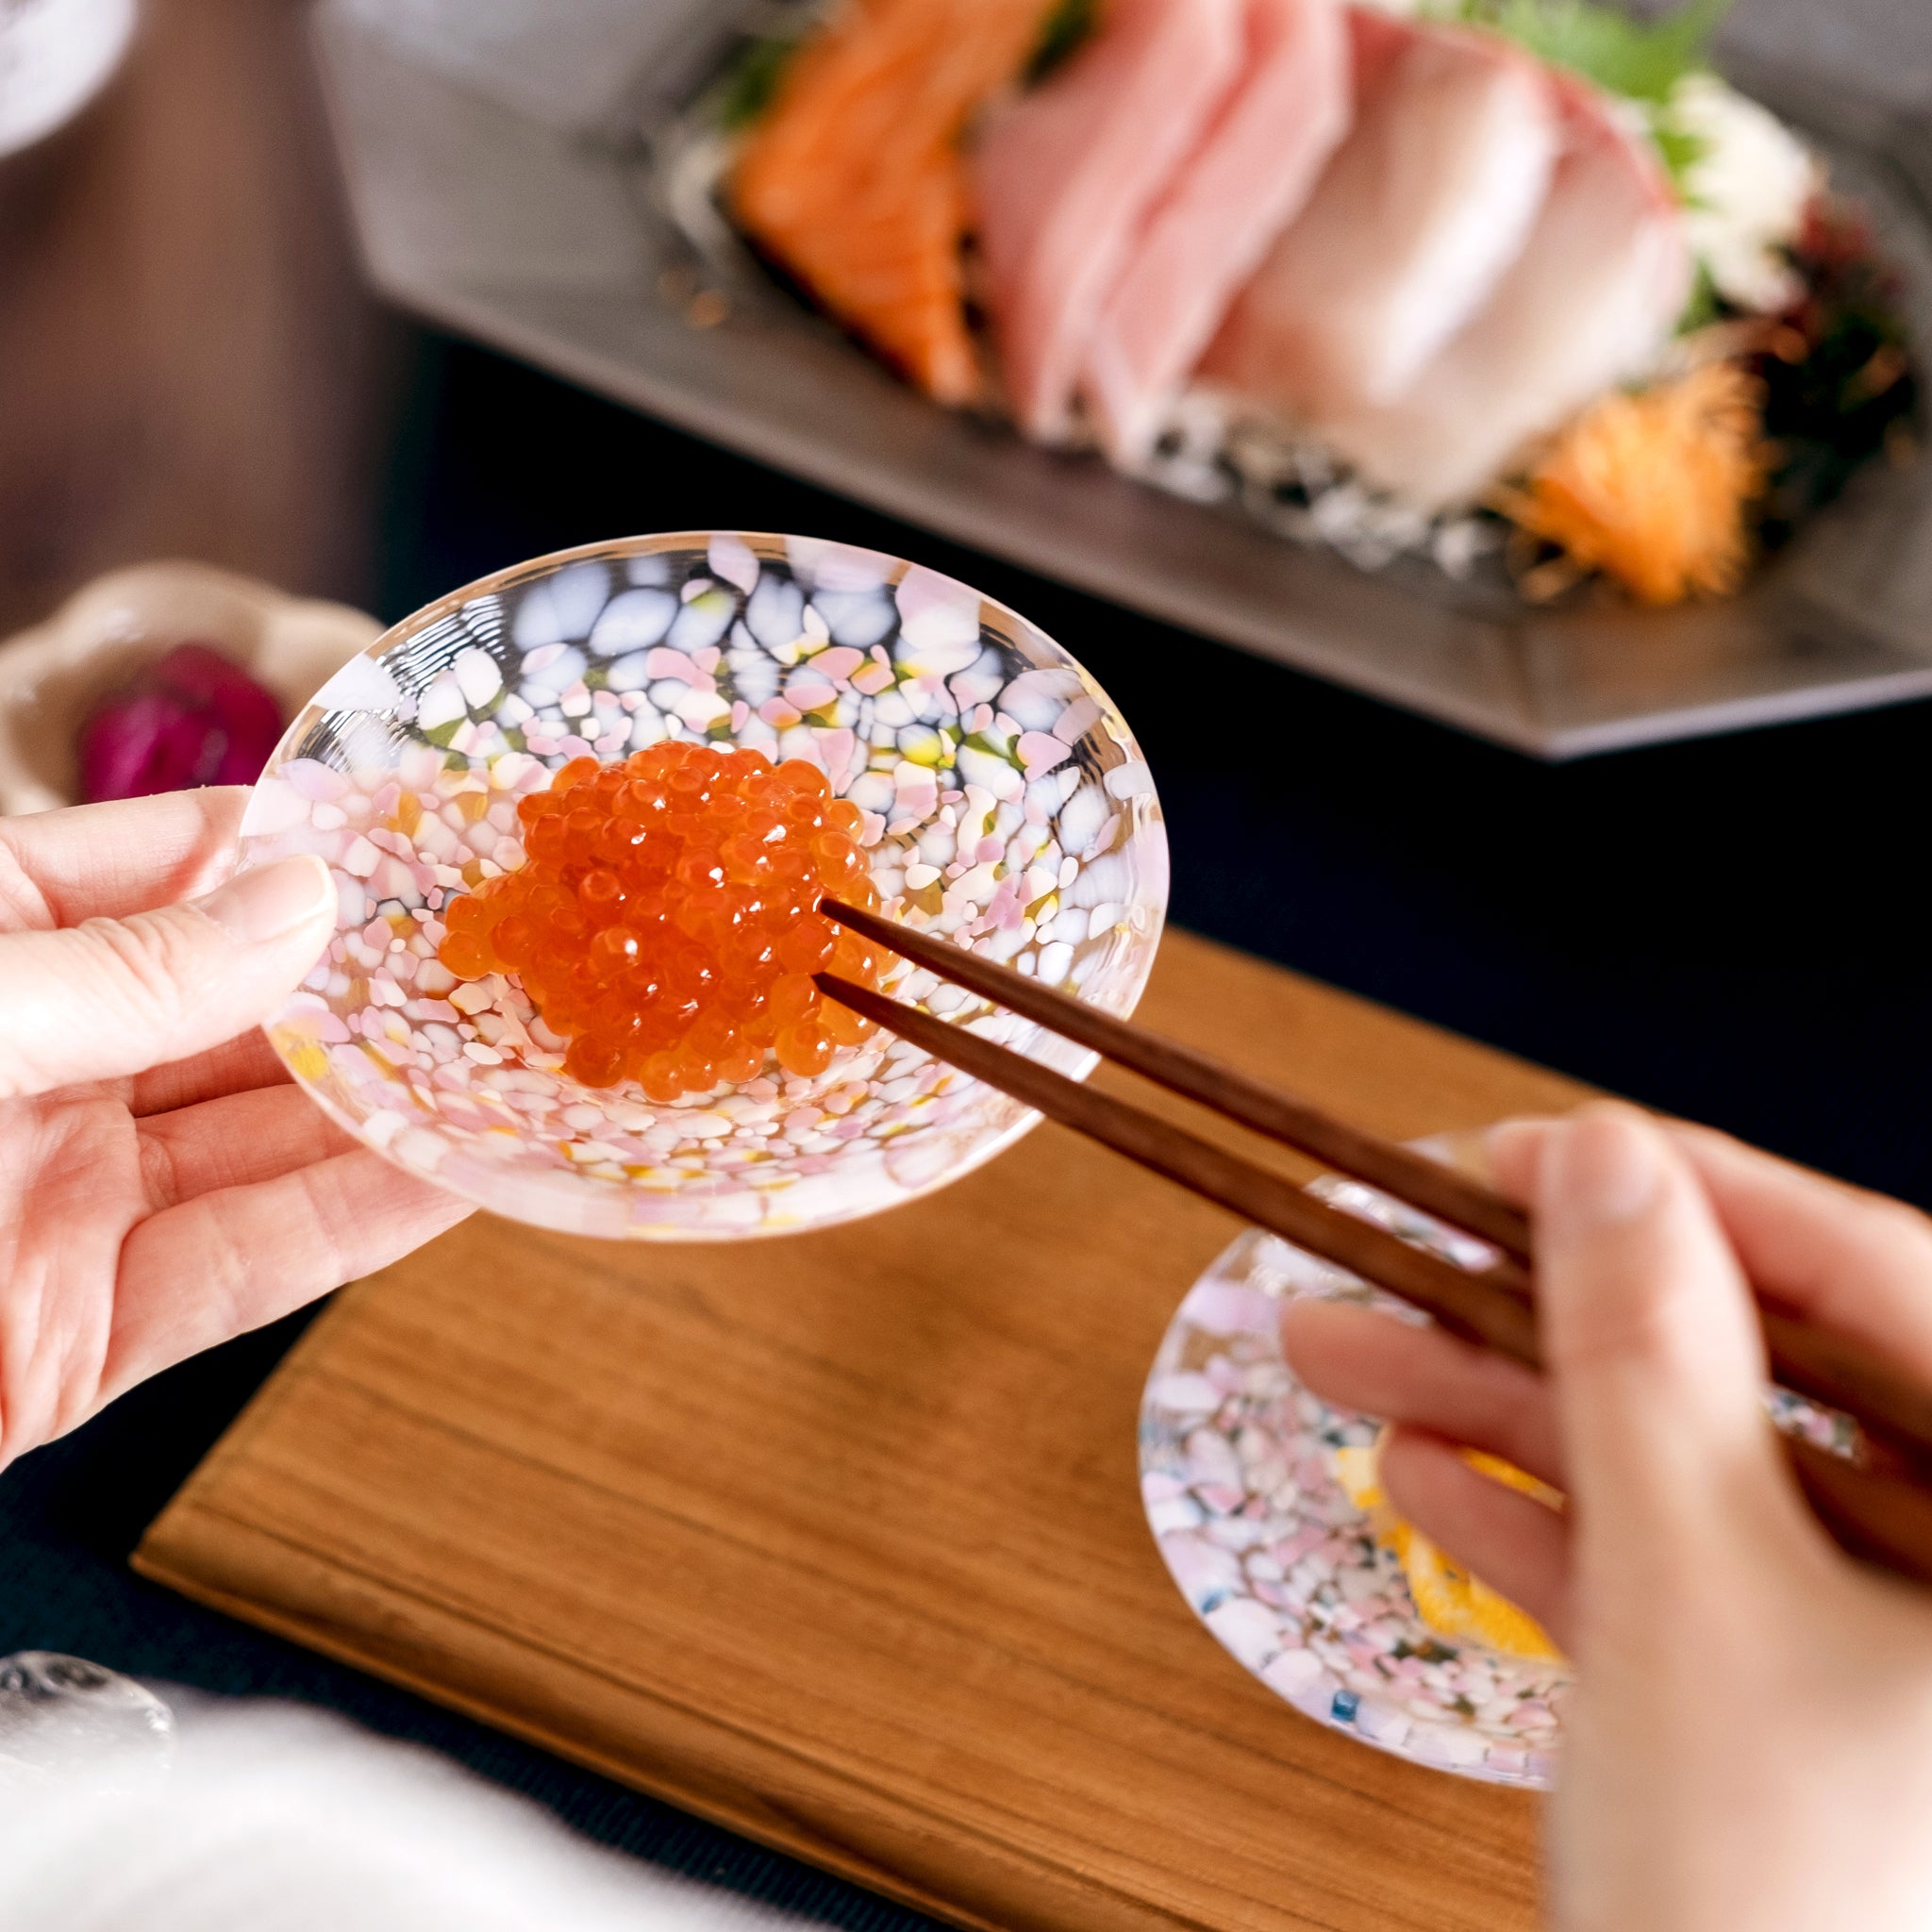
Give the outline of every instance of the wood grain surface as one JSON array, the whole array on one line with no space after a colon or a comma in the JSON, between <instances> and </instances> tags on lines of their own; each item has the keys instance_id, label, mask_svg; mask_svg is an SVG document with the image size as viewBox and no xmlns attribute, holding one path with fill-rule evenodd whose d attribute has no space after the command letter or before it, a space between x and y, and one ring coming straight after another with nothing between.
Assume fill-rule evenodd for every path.
<instances>
[{"instance_id":1,"label":"wood grain surface","mask_svg":"<svg viewBox=\"0 0 1932 1932\"><path fill-rule=\"evenodd\" d=\"M1307 1722L1241 1671L1197 1624L1162 1568L1138 1502L1134 1428L1143 1375L1179 1295L1238 1229L1231 1218L1050 1125L938 1196L847 1228L779 1241L675 1247L602 1245L480 1218L339 1299L147 1534L135 1563L146 1574L961 1924L1032 1932L1145 1932L1163 1927L1505 1932L1535 1923L1534 1801L1402 1763ZM1140 1017L1385 1133L1405 1137L1576 1100L1575 1084L1178 932L1169 934Z\"/></svg>"}]
</instances>

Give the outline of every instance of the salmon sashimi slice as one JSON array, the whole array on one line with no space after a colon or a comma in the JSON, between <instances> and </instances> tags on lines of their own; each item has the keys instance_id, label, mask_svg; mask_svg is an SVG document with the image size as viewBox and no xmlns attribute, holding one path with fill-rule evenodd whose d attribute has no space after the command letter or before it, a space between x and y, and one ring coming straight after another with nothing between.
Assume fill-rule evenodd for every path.
<instances>
[{"instance_id":1,"label":"salmon sashimi slice","mask_svg":"<svg viewBox=\"0 0 1932 1932\"><path fill-rule=\"evenodd\" d=\"M1357 6L1349 15L1356 80L1356 120L1298 219L1289 225L1234 304L1203 365L1205 374L1291 418L1388 402L1405 391L1425 363L1482 304L1523 246L1544 197L1560 142L1557 107L1544 68L1514 43L1488 32L1402 20Z\"/></svg>"},{"instance_id":2,"label":"salmon sashimi slice","mask_svg":"<svg viewBox=\"0 0 1932 1932\"><path fill-rule=\"evenodd\" d=\"M1145 458L1177 391L1205 351L1234 295L1254 273L1274 239L1299 211L1352 117L1350 52L1345 15L1338 0L1246 0L1241 74L1219 106L1203 138L1148 219L1101 314L1088 355L1082 385L1102 444L1116 461L1131 465Z\"/></svg>"},{"instance_id":3,"label":"salmon sashimi slice","mask_svg":"<svg viewBox=\"0 0 1932 1932\"><path fill-rule=\"evenodd\" d=\"M987 114L972 172L987 304L1009 402L1023 429L1041 441L1064 441L1071 435L1076 385L1102 308L1147 210L1197 143L1216 106L1235 80L1241 55L1243 0L1111 0L1090 41L1059 70L1030 93Z\"/></svg>"},{"instance_id":4,"label":"salmon sashimi slice","mask_svg":"<svg viewBox=\"0 0 1932 1932\"><path fill-rule=\"evenodd\" d=\"M1566 142L1550 191L1525 247L1482 310L1426 366L1406 395L1391 406L1315 421L1325 441L1372 482L1430 510L1468 502L1508 469L1513 458L1610 387L1651 367L1670 339L1690 292L1694 268L1684 216L1651 144L1621 125L1609 101L1581 80L1556 75Z\"/></svg>"},{"instance_id":5,"label":"salmon sashimi slice","mask_svg":"<svg viewBox=\"0 0 1932 1932\"><path fill-rule=\"evenodd\" d=\"M770 109L749 133L736 162L728 192L737 221L830 311L937 400L953 406L970 403L983 391L983 372L966 320L961 249L969 208L961 140L967 120L989 96L1016 77L1039 40L1046 0L854 0L791 58Z\"/></svg>"}]
</instances>

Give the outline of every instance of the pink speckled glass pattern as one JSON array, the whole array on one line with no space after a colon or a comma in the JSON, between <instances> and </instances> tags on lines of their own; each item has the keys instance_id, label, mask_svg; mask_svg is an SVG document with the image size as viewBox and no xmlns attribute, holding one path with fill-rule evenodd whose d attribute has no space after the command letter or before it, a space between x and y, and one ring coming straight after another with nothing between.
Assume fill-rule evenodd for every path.
<instances>
[{"instance_id":1,"label":"pink speckled glass pattern","mask_svg":"<svg viewBox=\"0 0 1932 1932\"><path fill-rule=\"evenodd\" d=\"M268 1028L277 1051L325 1111L400 1164L514 1219L569 1231L632 1239L724 1238L807 1229L888 1208L958 1176L1015 1140L1038 1116L882 1032L807 1079L769 1066L745 1085L658 1105L633 1087L586 1090L562 1073L562 1050L512 977L460 984L434 958L448 898L522 862L516 803L571 757L616 759L669 735L812 760L866 815L861 841L887 913L1038 974L1119 1014L1132 1010L1150 967L1165 909L1168 856L1146 761L1105 692L1052 641L1015 613L945 575L869 551L791 537L688 532L629 540L541 558L458 591L396 626L337 675L291 726L256 790L243 827L242 864L318 851L335 871L342 908L330 951ZM885 989L1081 1075L1093 1058L901 963Z\"/></svg>"},{"instance_id":2,"label":"pink speckled glass pattern","mask_svg":"<svg viewBox=\"0 0 1932 1932\"><path fill-rule=\"evenodd\" d=\"M1570 1670L1562 1660L1517 1656L1435 1632L1419 1618L1403 1568L1341 1487L1334 1452L1374 1442L1380 1422L1322 1402L1295 1380L1280 1347L1279 1316L1285 1301L1303 1294L1351 1300L1414 1323L1427 1319L1399 1300L1276 1238L1253 1229L1227 1247L1187 1295L1162 1341L1144 1392L1140 1424L1143 1508L1174 1579L1204 1623L1239 1662L1307 1716L1403 1757L1480 1780L1547 1790L1556 1765ZM1482 1267L1493 1249L1361 1183L1324 1175L1310 1191L1463 1267ZM1857 1433L1850 1418L1774 1386L1765 1391L1766 1413L1775 1428L1840 1457L1857 1454ZM1456 1133L1418 1144L1474 1174L1485 1172L1478 1136Z\"/></svg>"},{"instance_id":3,"label":"pink speckled glass pattern","mask_svg":"<svg viewBox=\"0 0 1932 1932\"><path fill-rule=\"evenodd\" d=\"M1278 1339L1281 1306L1299 1294L1355 1300L1420 1321L1407 1306L1273 1236L1250 1230L1225 1250L1185 1298L1161 1345L1142 1398L1141 1464L1144 1508L1172 1576L1204 1623L1239 1662L1307 1716L1403 1757L1481 1780L1541 1789L1548 1786L1570 1674L1564 1662L1516 1657L1434 1632L1420 1619L1400 1564L1340 1486L1334 1451L1374 1442L1379 1422L1321 1402L1292 1376ZM1480 1244L1357 1183L1323 1179L1313 1191L1466 1266L1489 1251Z\"/></svg>"}]
</instances>

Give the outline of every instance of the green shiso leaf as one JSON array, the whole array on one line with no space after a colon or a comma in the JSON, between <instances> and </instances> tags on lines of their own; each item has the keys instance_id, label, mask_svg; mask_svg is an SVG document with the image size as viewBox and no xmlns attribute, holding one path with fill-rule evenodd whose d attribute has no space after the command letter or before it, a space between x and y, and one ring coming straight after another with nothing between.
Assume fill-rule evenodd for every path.
<instances>
[{"instance_id":1,"label":"green shiso leaf","mask_svg":"<svg viewBox=\"0 0 1932 1932\"><path fill-rule=\"evenodd\" d=\"M717 124L726 131L735 131L756 120L770 106L786 65L800 42L795 39L773 37L750 41L722 77L715 97L714 111Z\"/></svg>"},{"instance_id":2,"label":"green shiso leaf","mask_svg":"<svg viewBox=\"0 0 1932 1932\"><path fill-rule=\"evenodd\" d=\"M1603 0L1436 0L1424 9L1434 17L1498 30L1549 62L1572 70L1615 94L1661 107L1680 78L1708 64L1709 43L1734 0L1692 0L1660 22L1639 21Z\"/></svg>"},{"instance_id":3,"label":"green shiso leaf","mask_svg":"<svg viewBox=\"0 0 1932 1932\"><path fill-rule=\"evenodd\" d=\"M1043 21L1039 40L1022 75L1023 86L1035 86L1058 68L1089 38L1094 26L1097 0L1056 0Z\"/></svg>"},{"instance_id":4,"label":"green shiso leaf","mask_svg":"<svg viewBox=\"0 0 1932 1932\"><path fill-rule=\"evenodd\" d=\"M1692 289L1684 311L1676 325L1676 333L1687 335L1720 320L1726 311L1707 265L1700 260L1696 266Z\"/></svg>"},{"instance_id":5,"label":"green shiso leaf","mask_svg":"<svg viewBox=\"0 0 1932 1932\"><path fill-rule=\"evenodd\" d=\"M1687 186L1690 172L1708 151L1708 143L1701 137L1671 123L1666 115L1652 114L1649 118L1649 131L1679 199L1689 204L1692 199Z\"/></svg>"}]
</instances>

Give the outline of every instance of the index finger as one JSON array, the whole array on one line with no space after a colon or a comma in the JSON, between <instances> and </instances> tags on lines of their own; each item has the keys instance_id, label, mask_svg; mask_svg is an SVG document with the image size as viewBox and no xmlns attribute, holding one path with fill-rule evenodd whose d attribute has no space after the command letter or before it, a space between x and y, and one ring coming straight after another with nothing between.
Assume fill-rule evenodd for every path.
<instances>
[{"instance_id":1,"label":"index finger","mask_svg":"<svg viewBox=\"0 0 1932 1932\"><path fill-rule=\"evenodd\" d=\"M1696 1171L1754 1286L1836 1333L1867 1343L1921 1378L1932 1380L1932 1224L1915 1208L1786 1162L1709 1128L1672 1124L1666 1129Z\"/></svg>"},{"instance_id":2,"label":"index finger","mask_svg":"<svg viewBox=\"0 0 1932 1932\"><path fill-rule=\"evenodd\" d=\"M0 820L0 931L29 931L69 926L97 916L124 916L166 906L208 891L231 871L242 817L249 798L247 787L218 787L75 807Z\"/></svg>"},{"instance_id":3,"label":"index finger","mask_svg":"<svg viewBox=\"0 0 1932 1932\"><path fill-rule=\"evenodd\" d=\"M1932 1222L1910 1207L1774 1157L1711 1128L1662 1119L1657 1124L1689 1160L1753 1289L1837 1334L1865 1343L1917 1376L1932 1381ZM1523 1120L1491 1131L1489 1146L1498 1187L1521 1201L1532 1191L1542 1146L1553 1122Z\"/></svg>"}]
</instances>

